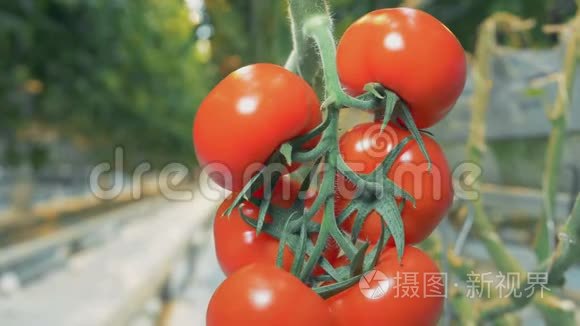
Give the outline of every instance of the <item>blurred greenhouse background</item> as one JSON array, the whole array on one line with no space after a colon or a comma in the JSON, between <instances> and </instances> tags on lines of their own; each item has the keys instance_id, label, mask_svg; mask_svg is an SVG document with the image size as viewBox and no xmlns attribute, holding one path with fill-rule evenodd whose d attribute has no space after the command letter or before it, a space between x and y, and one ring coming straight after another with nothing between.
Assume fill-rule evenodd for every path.
<instances>
[{"instance_id":1,"label":"blurred greenhouse background","mask_svg":"<svg viewBox=\"0 0 580 326\"><path fill-rule=\"evenodd\" d=\"M257 62L284 63L292 47L285 1L247 0L7 0L0 2L0 325L202 325L207 299L222 278L209 244L209 221L216 203L199 197L197 168L191 138L192 121L200 101L219 80L242 65ZM523 19L500 20L493 34L495 47L488 51L492 88L488 95L486 152L482 163L484 197L491 219L513 255L528 269L538 262L533 250L534 223L541 218L543 205L541 188L552 126L546 112L558 101L559 85L554 76L563 70L567 44L559 32L576 14L576 0L330 0L337 37L357 18L376 8L407 6L421 8L444 22L458 37L471 58L468 84L454 111L434 130L454 166L464 163L473 108L481 98L473 71L482 63L474 60L482 24L495 14L505 11ZM554 202L557 222L562 224L580 187L580 96L574 96L569 104L562 158L554 169L560 170ZM469 206L458 202L444 224L428 245L438 255L452 245L473 216ZM575 312L580 304L580 267L569 270L569 285L552 308L571 304ZM461 252L482 269L491 269L490 258L477 237L469 237ZM103 191L120 186L112 196L99 196L88 184L96 167L108 162L114 170L97 177ZM555 323L542 310L527 308L515 324L538 325ZM163 169L170 163L183 165L186 176L162 190L160 184L173 177ZM459 324L450 306L442 324ZM352 112L342 127L369 117ZM180 200L168 200L166 192L180 190ZM580 94L578 81L569 94Z\"/></svg>"}]
</instances>

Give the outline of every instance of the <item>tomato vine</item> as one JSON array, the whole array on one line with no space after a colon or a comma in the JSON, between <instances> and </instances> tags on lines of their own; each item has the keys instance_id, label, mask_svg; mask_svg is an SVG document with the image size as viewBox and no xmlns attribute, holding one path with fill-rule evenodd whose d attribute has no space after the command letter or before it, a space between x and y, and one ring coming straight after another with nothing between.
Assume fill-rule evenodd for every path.
<instances>
[{"instance_id":1,"label":"tomato vine","mask_svg":"<svg viewBox=\"0 0 580 326\"><path fill-rule=\"evenodd\" d=\"M429 164L430 160L421 136L406 106L395 93L376 83L369 83L365 88L367 92L358 97L352 97L343 90L337 71L336 60L336 46L333 35L331 20L326 2L321 0L313 1L289 0L289 8L293 32L294 48L286 63L287 68L296 72L306 79L305 72L310 64L306 59L312 60L309 53L315 45L319 58L315 65L322 65L326 97L321 108L327 113L325 121L306 135L300 136L285 144L273 155L265 168L247 183L226 212L228 216L243 200L249 200L259 208L260 212L256 221L240 212L246 222L256 228L256 233L265 232L281 241L277 262L281 266L284 246L289 246L296 256L291 272L308 284L323 297L328 297L349 287L365 273L373 269L389 237L393 237L399 259L404 255L405 237L401 215L402 206L407 200L414 204L414 198L385 176L402 150L411 139L405 138L391 150L382 163L371 174L358 174L347 165L339 152L338 143L338 121L340 112L344 107L365 110L374 110L378 107L383 107L381 131L385 128L396 108L399 116L419 145ZM302 192L310 188L313 176L322 168L323 176L317 195L310 207L306 207L303 198L298 198L291 209L280 209L271 204L271 193L279 177L272 167L277 163L288 165L294 162L306 163L316 161L301 186ZM359 244L357 237L368 213L374 210L381 216L383 229L378 243L368 253L369 243ZM358 193L347 208L337 216L334 197L337 173L342 175L358 188ZM329 238L333 239L351 262L349 266L334 268L322 255ZM328 285L318 286L324 278L311 276L318 262L335 283ZM353 234L349 236L338 226L349 216L356 212ZM319 226L310 220L320 209L324 209L324 218ZM305 151L301 149L303 144L317 137L321 137L314 148ZM260 187L265 187L264 198L255 198L251 195ZM314 243L306 234L317 233L317 239ZM273 223L265 223L266 213L273 217ZM402 198L402 204L397 204L396 198Z\"/></svg>"}]
</instances>

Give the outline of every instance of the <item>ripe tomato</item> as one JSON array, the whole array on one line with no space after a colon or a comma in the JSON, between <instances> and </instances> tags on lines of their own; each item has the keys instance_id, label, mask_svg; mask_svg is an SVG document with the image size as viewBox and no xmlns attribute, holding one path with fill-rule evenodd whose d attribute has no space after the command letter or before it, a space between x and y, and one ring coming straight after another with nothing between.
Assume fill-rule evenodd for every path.
<instances>
[{"instance_id":1,"label":"ripe tomato","mask_svg":"<svg viewBox=\"0 0 580 326\"><path fill-rule=\"evenodd\" d=\"M328 326L333 325L328 306L323 299L292 275L270 264L253 264L241 269L227 278L217 289L213 295L208 306L206 317L206 326L220 326L241 325L264 326L278 325L283 326L309 325ZM296 308L298 302L300 307Z\"/></svg>"},{"instance_id":2,"label":"ripe tomato","mask_svg":"<svg viewBox=\"0 0 580 326\"><path fill-rule=\"evenodd\" d=\"M235 199L236 194L232 194L221 204L216 213L213 226L216 255L221 268L225 274L229 275L244 266L257 262L269 263L275 265L279 246L279 240L263 232L258 235L253 227L247 224L242 218L240 212L237 208L233 210L230 216L222 216ZM274 189L272 195L272 204L284 208L290 208L297 197L300 189L300 185L290 180L289 176L284 176ZM240 208L245 215L256 220L259 213L259 207L247 201L240 203ZM330 239L324 253L324 257L331 262L335 260L341 249ZM294 258L294 253L286 246L283 257L283 268L289 272ZM320 223L322 218L322 209L313 217L313 221ZM325 271L319 266L315 266L314 275L320 275ZM271 217L266 214L265 222L272 222ZM263 190L258 190L254 195L260 197ZM316 235L311 235L312 241L316 241ZM312 192L305 195L311 196ZM307 204L312 201L308 199Z\"/></svg>"},{"instance_id":3,"label":"ripe tomato","mask_svg":"<svg viewBox=\"0 0 580 326\"><path fill-rule=\"evenodd\" d=\"M243 186L263 165L262 165L281 144L293 138L306 133L321 123L320 104L312 88L298 76L277 65L263 63L246 66L232 73L222 80L206 97L199 108L193 125L193 140L198 160L214 181L224 188L238 192Z\"/></svg>"},{"instance_id":4,"label":"ripe tomato","mask_svg":"<svg viewBox=\"0 0 580 326\"><path fill-rule=\"evenodd\" d=\"M418 128L427 128L441 120L450 110L463 90L466 78L466 60L463 48L451 31L434 17L422 11L408 8L393 8L373 11L360 18L347 29L339 43L337 50L337 65L340 78L344 86L354 95L362 94L365 84L376 81L399 95L408 105Z\"/></svg>"},{"instance_id":5,"label":"ripe tomato","mask_svg":"<svg viewBox=\"0 0 580 326\"><path fill-rule=\"evenodd\" d=\"M267 262L274 265L276 261L279 245L279 241L275 238L263 232L258 235L253 227L247 224L242 218L238 209L234 209L229 217L223 215L235 198L234 194L223 202L218 209L214 222L214 234L216 255L223 272L227 275L231 274L242 267L255 262ZM244 202L240 204L240 208L246 216L257 219L260 209L250 202ZM286 271L290 269L294 257L290 249L286 247L284 251L283 260L283 267ZM271 217L266 215L266 222L271 222Z\"/></svg>"},{"instance_id":6,"label":"ripe tomato","mask_svg":"<svg viewBox=\"0 0 580 326\"><path fill-rule=\"evenodd\" d=\"M406 202L401 213L405 231L405 240L407 244L419 243L427 237L436 227L445 215L452 204L453 194L451 174L448 163L441 148L434 139L427 135L423 135L423 140L432 162L432 170L428 172L428 165L416 142L412 140L405 146L386 176L416 199L415 208L411 202ZM373 171L396 145L411 134L407 131L390 123L381 134L380 129L381 123L365 123L355 127L341 136L339 145L340 151L347 165L356 172L367 174ZM373 210L367 218L359 236L362 240L378 241L381 231L381 216ZM349 195L355 192L348 189L353 187L342 175L338 175L336 202L337 215L350 201ZM348 231L352 230L354 219L354 213L343 225Z\"/></svg>"},{"instance_id":7,"label":"ripe tomato","mask_svg":"<svg viewBox=\"0 0 580 326\"><path fill-rule=\"evenodd\" d=\"M420 250L416 248L408 246L399 265L395 248L387 249L381 256L375 269L365 274L359 283L327 300L337 326L348 326L352 325L365 326L383 325L406 326L423 326L436 325L442 312L445 292L444 278L440 273L438 268L431 258Z\"/></svg>"}]
</instances>

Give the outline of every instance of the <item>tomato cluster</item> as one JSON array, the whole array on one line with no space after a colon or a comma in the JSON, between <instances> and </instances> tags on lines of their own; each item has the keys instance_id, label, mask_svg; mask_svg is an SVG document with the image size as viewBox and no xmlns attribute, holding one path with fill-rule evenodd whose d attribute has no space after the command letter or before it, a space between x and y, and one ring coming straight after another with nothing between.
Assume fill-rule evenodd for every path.
<instances>
[{"instance_id":1,"label":"tomato cluster","mask_svg":"<svg viewBox=\"0 0 580 326\"><path fill-rule=\"evenodd\" d=\"M285 68L271 64L254 64L237 70L219 83L202 102L194 122L193 137L196 153L200 163L215 182L233 193L218 208L213 226L217 259L227 278L217 289L209 304L206 317L208 326L241 325L436 325L443 307L443 296L399 296L400 273L415 273L419 287L425 288L426 276L439 273L438 267L429 256L411 245L425 240L437 226L451 205L453 196L450 170L442 149L430 134L409 132L406 124L394 116L386 125L381 121L360 124L342 135L336 147L347 168L359 175L370 175L386 161L391 161L387 172L381 171L377 184L391 183L410 196L412 201L397 191L387 194L399 207L406 246L401 259L393 240L384 241L386 220L375 209L347 211L355 203L364 206L366 196L374 203L380 202L382 197L364 192L347 174L337 170L327 210L317 207L306 230L306 221L302 226L302 241L316 244L319 231L332 225L358 245L361 252L376 252L373 273L382 275L377 284L367 284L366 290L381 289L381 296L369 298L359 283L323 298L310 288L336 284L338 278L330 271L353 270L359 263L349 261L343 246L331 236L324 246L320 260L312 261L311 277L294 275L296 267L309 259L308 255L281 242L294 213L308 211L319 194L300 185L291 173L299 166L281 155L281 146L323 125L319 99L307 82ZM416 126L422 129L434 125L447 114L461 93L465 82L466 65L463 49L453 34L435 18L419 10L399 8L374 11L362 17L346 30L337 48L338 75L344 87L353 97L362 94L369 83L379 83L384 91L394 93L408 109ZM282 162L279 180L269 187L264 182L259 189L246 186L265 166ZM307 151L324 144L319 136L313 135L299 144L299 150ZM283 222L273 215L271 209L291 212ZM259 220L268 226L287 225L283 228L260 229ZM440 279L430 286L446 287Z\"/></svg>"}]
</instances>

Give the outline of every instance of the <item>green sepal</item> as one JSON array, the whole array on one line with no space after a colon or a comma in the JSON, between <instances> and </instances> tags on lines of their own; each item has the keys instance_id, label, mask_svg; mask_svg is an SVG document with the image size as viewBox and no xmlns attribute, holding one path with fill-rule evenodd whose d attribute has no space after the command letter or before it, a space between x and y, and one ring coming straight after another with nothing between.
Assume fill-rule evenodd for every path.
<instances>
[{"instance_id":1,"label":"green sepal","mask_svg":"<svg viewBox=\"0 0 580 326\"><path fill-rule=\"evenodd\" d=\"M372 206L365 203L360 204L357 200L355 204L358 207L357 212L353 226L351 232L351 241L355 243L359 236L363 226L368 216L372 212L373 208Z\"/></svg>"},{"instance_id":2,"label":"green sepal","mask_svg":"<svg viewBox=\"0 0 580 326\"><path fill-rule=\"evenodd\" d=\"M284 249L285 249L288 236L289 232L286 232L289 225L290 220L287 220L283 229L283 231L279 240L279 244L276 261L276 265L280 268L284 267L283 266Z\"/></svg>"},{"instance_id":3,"label":"green sepal","mask_svg":"<svg viewBox=\"0 0 580 326\"><path fill-rule=\"evenodd\" d=\"M372 82L373 83L367 83L364 87L363 89L369 94L376 98L380 99L384 99L386 97L380 92L383 91L384 93L384 88L380 83L376 83Z\"/></svg>"},{"instance_id":4,"label":"green sepal","mask_svg":"<svg viewBox=\"0 0 580 326\"><path fill-rule=\"evenodd\" d=\"M382 252L386 245L388 239L391 235L386 226L386 223L382 222L381 225L381 234L379 240L375 246L367 256L365 257L364 272L368 272L377 264Z\"/></svg>"},{"instance_id":5,"label":"green sepal","mask_svg":"<svg viewBox=\"0 0 580 326\"><path fill-rule=\"evenodd\" d=\"M365 242L358 250L358 252L356 253L351 261L350 268L350 275L352 276L361 275L363 271L363 267L365 255L367 250L369 246L369 242Z\"/></svg>"},{"instance_id":6,"label":"green sepal","mask_svg":"<svg viewBox=\"0 0 580 326\"><path fill-rule=\"evenodd\" d=\"M324 270L333 280L338 281L342 280L343 278L342 277L337 271L332 264L329 263L328 260L323 257L322 256L321 262L320 260L319 264Z\"/></svg>"},{"instance_id":7,"label":"green sepal","mask_svg":"<svg viewBox=\"0 0 580 326\"><path fill-rule=\"evenodd\" d=\"M323 122L316 127L305 134L292 139L290 142L293 146L297 146L299 147L310 140L311 140L318 136L324 131L327 129L330 123L330 119L327 117Z\"/></svg>"},{"instance_id":8,"label":"green sepal","mask_svg":"<svg viewBox=\"0 0 580 326\"><path fill-rule=\"evenodd\" d=\"M380 173L383 178L385 176L383 174L390 170L392 166L396 160L400 155L405 147L413 138L412 136L408 136L402 140L392 149L381 163L374 171L370 173Z\"/></svg>"},{"instance_id":9,"label":"green sepal","mask_svg":"<svg viewBox=\"0 0 580 326\"><path fill-rule=\"evenodd\" d=\"M244 198L248 192L252 191L253 192L261 184L256 182L261 179L260 177L262 176L267 167L266 167L261 170L249 180L249 182L245 184L241 191L238 194L230 206L225 212L226 217L227 216L231 215L231 213L235 207L237 207L244 199Z\"/></svg>"},{"instance_id":10,"label":"green sepal","mask_svg":"<svg viewBox=\"0 0 580 326\"><path fill-rule=\"evenodd\" d=\"M320 287L313 288L313 292L314 291L320 296L325 299L337 294L359 282L360 276L356 276L333 284Z\"/></svg>"},{"instance_id":11,"label":"green sepal","mask_svg":"<svg viewBox=\"0 0 580 326\"><path fill-rule=\"evenodd\" d=\"M384 106L385 108L380 131L383 132L391 118L392 115L399 98L395 93L388 91L387 90L386 96L384 99Z\"/></svg>"},{"instance_id":12,"label":"green sepal","mask_svg":"<svg viewBox=\"0 0 580 326\"><path fill-rule=\"evenodd\" d=\"M292 160L293 146L289 143L283 143L280 148L279 151L285 160L286 164L292 164Z\"/></svg>"},{"instance_id":13,"label":"green sepal","mask_svg":"<svg viewBox=\"0 0 580 326\"><path fill-rule=\"evenodd\" d=\"M275 174L268 185L264 185L263 196L264 197L261 202L259 208L259 212L257 220L256 234L260 234L261 231L264 224L265 218L270 206L272 197L272 192L274 188L280 177L280 174Z\"/></svg>"},{"instance_id":14,"label":"green sepal","mask_svg":"<svg viewBox=\"0 0 580 326\"><path fill-rule=\"evenodd\" d=\"M423 140L420 132L417 127L411 114L409 109L406 104L402 102L402 111L401 109L402 116L401 117L404 123L407 128L411 133L415 139L419 146L420 150L424 156L428 163L428 170L431 171L431 165L432 163L429 155L426 149L425 144Z\"/></svg>"},{"instance_id":15,"label":"green sepal","mask_svg":"<svg viewBox=\"0 0 580 326\"><path fill-rule=\"evenodd\" d=\"M395 200L392 196L387 196L384 201L380 202L375 209L379 214L382 218L394 239L396 247L399 261L401 260L404 253L405 239L404 228L401 215Z\"/></svg>"},{"instance_id":16,"label":"green sepal","mask_svg":"<svg viewBox=\"0 0 580 326\"><path fill-rule=\"evenodd\" d=\"M347 206L340 214L337 218L337 223L339 226L346 221L346 220L350 215L356 211L358 211L358 208L357 201L351 201L350 205Z\"/></svg>"},{"instance_id":17,"label":"green sepal","mask_svg":"<svg viewBox=\"0 0 580 326\"><path fill-rule=\"evenodd\" d=\"M303 223L300 232L300 236L298 244L297 249L294 254L295 258L292 265L291 270L292 275L299 275L302 268L304 264L304 259L299 259L300 257L304 258L305 256L307 245L307 240L306 223L304 223L304 219L302 219Z\"/></svg>"}]
</instances>

